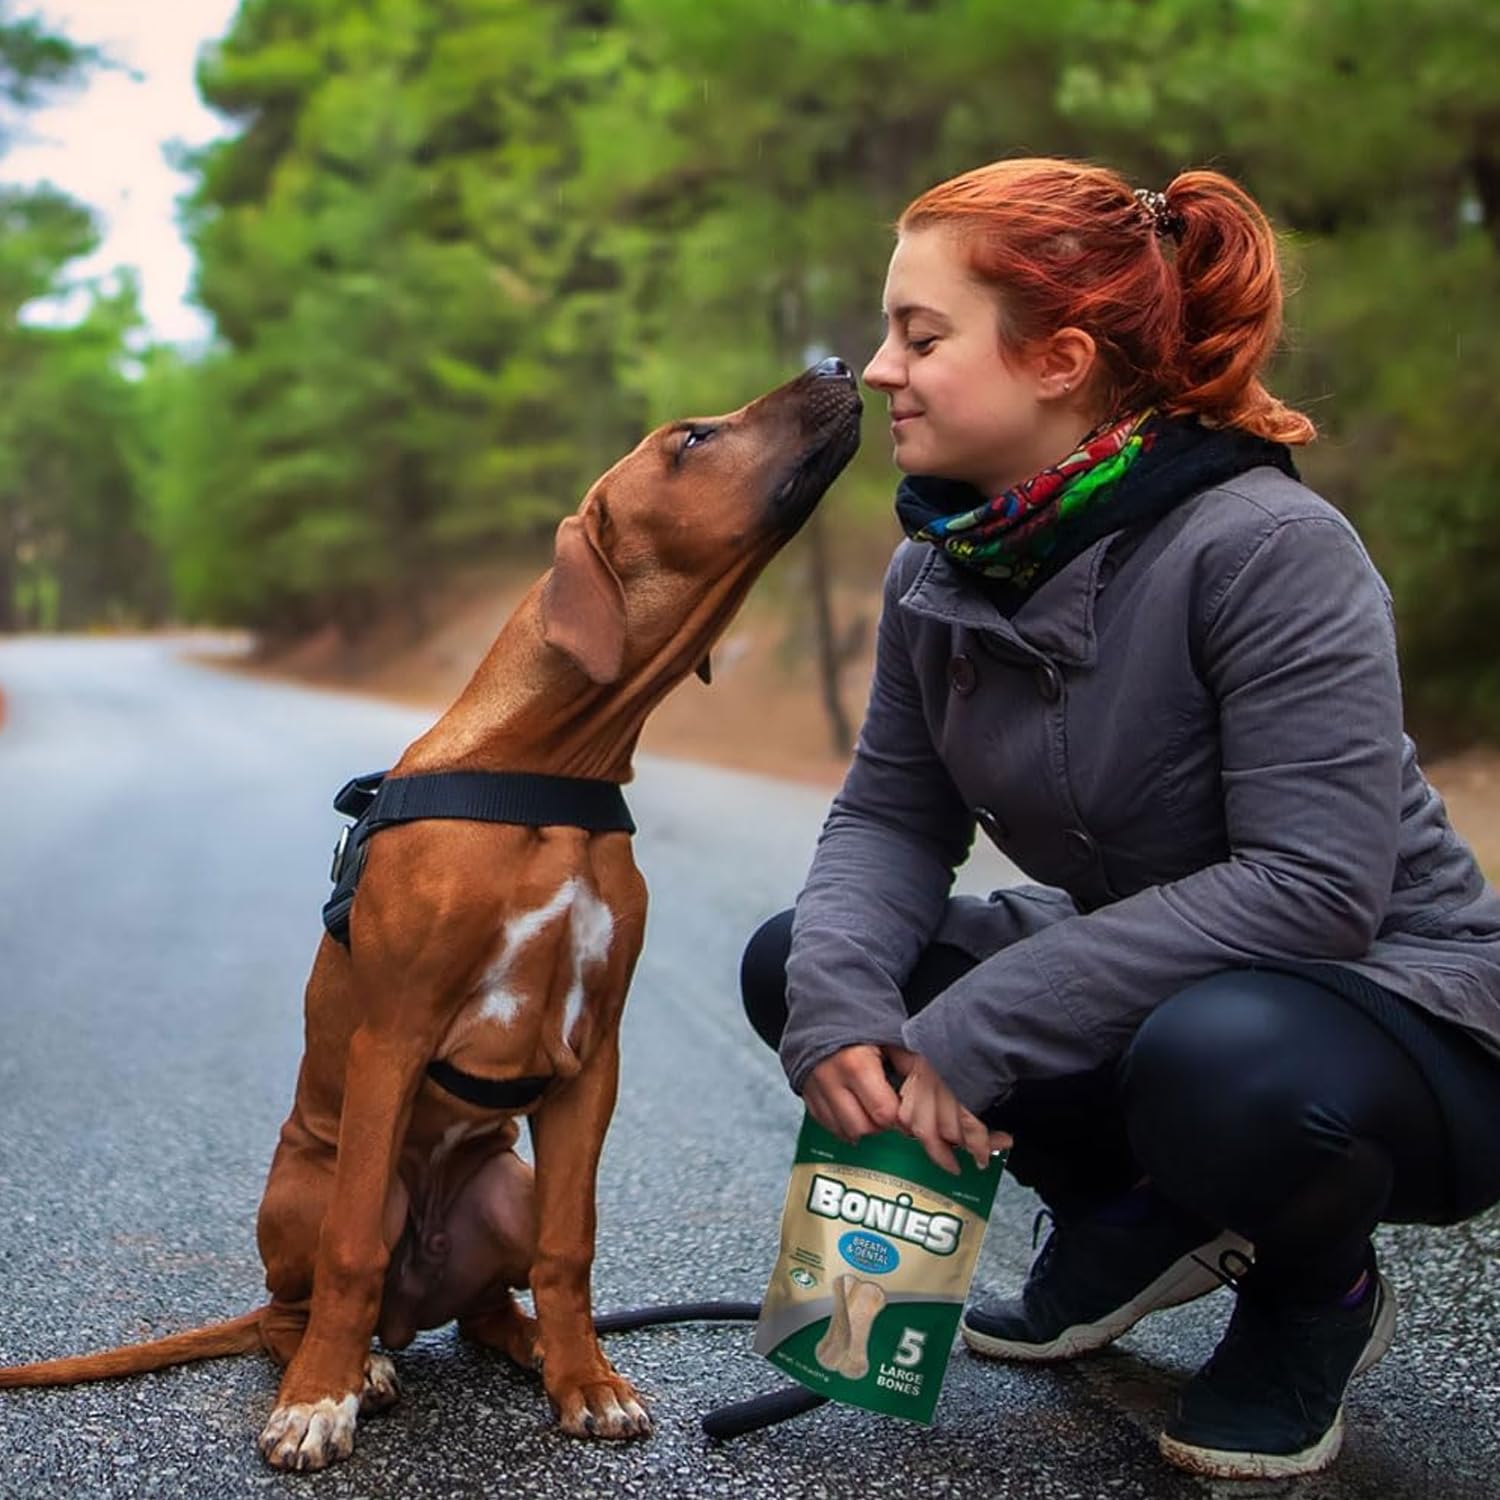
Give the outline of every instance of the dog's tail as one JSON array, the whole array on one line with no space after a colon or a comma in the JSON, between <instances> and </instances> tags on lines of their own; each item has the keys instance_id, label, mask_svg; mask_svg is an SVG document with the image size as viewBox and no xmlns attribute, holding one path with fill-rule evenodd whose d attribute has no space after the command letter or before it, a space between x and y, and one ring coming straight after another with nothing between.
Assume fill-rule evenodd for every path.
<instances>
[{"instance_id":1,"label":"dog's tail","mask_svg":"<svg viewBox=\"0 0 1500 1500\"><path fill-rule=\"evenodd\" d=\"M10 1367L0 1367L0 1388L68 1385L126 1376L199 1360L253 1351L262 1347L261 1330L265 1308L259 1308L235 1318L141 1344L129 1345L98 1353Z\"/></svg>"}]
</instances>

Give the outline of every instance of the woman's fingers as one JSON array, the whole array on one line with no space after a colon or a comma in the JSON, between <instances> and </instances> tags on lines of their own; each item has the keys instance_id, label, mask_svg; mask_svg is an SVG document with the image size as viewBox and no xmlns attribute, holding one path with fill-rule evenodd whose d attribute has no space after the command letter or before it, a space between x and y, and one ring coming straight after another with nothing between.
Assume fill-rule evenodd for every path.
<instances>
[{"instance_id":1,"label":"woman's fingers","mask_svg":"<svg viewBox=\"0 0 1500 1500\"><path fill-rule=\"evenodd\" d=\"M888 1044L883 1050L885 1057L903 1080L911 1071L918 1061L917 1055L909 1050Z\"/></svg>"},{"instance_id":2,"label":"woman's fingers","mask_svg":"<svg viewBox=\"0 0 1500 1500\"><path fill-rule=\"evenodd\" d=\"M966 1120L972 1118L945 1085L940 1085L939 1114L941 1137L952 1163L950 1170L956 1173L961 1170L956 1153L958 1148L969 1148L969 1136Z\"/></svg>"},{"instance_id":3,"label":"woman's fingers","mask_svg":"<svg viewBox=\"0 0 1500 1500\"><path fill-rule=\"evenodd\" d=\"M895 1125L899 1106L898 1096L885 1076L884 1061L878 1048L860 1049L861 1056L850 1060L847 1084L875 1131L889 1129Z\"/></svg>"},{"instance_id":4,"label":"woman's fingers","mask_svg":"<svg viewBox=\"0 0 1500 1500\"><path fill-rule=\"evenodd\" d=\"M967 1110L962 1110L960 1120L963 1147L970 1155L978 1169L982 1171L988 1167L990 1158L990 1132L983 1122Z\"/></svg>"},{"instance_id":5,"label":"woman's fingers","mask_svg":"<svg viewBox=\"0 0 1500 1500\"><path fill-rule=\"evenodd\" d=\"M850 1144L863 1137L892 1127L896 1122L900 1102L885 1077L881 1048L863 1044L842 1049L819 1063L808 1076L803 1088L803 1099L815 1121Z\"/></svg>"},{"instance_id":6,"label":"woman's fingers","mask_svg":"<svg viewBox=\"0 0 1500 1500\"><path fill-rule=\"evenodd\" d=\"M918 1141L930 1159L944 1170L956 1174L959 1170L959 1165L945 1137L942 1115L945 1107L943 1097L948 1092L934 1071L919 1058L904 1082L902 1090L900 1120L901 1128Z\"/></svg>"},{"instance_id":7,"label":"woman's fingers","mask_svg":"<svg viewBox=\"0 0 1500 1500\"><path fill-rule=\"evenodd\" d=\"M979 1170L987 1168L992 1150L1009 1149L1011 1137L1003 1132L991 1132L981 1120L965 1108L932 1067L920 1058L915 1058L902 1086L897 1121L898 1127L921 1143L931 1160L954 1174L960 1171L955 1149L967 1151Z\"/></svg>"},{"instance_id":8,"label":"woman's fingers","mask_svg":"<svg viewBox=\"0 0 1500 1500\"><path fill-rule=\"evenodd\" d=\"M804 1102L815 1120L840 1139L851 1144L875 1129L856 1099L846 1090L840 1088L828 1089L810 1083L804 1090Z\"/></svg>"},{"instance_id":9,"label":"woman's fingers","mask_svg":"<svg viewBox=\"0 0 1500 1500\"><path fill-rule=\"evenodd\" d=\"M947 1141L935 1129L927 1134L918 1134L917 1138L922 1145L930 1160L947 1172L956 1175L962 1170L956 1156Z\"/></svg>"},{"instance_id":10,"label":"woman's fingers","mask_svg":"<svg viewBox=\"0 0 1500 1500\"><path fill-rule=\"evenodd\" d=\"M809 1079L804 1086L803 1097L804 1106L815 1121L824 1128L837 1135L839 1133L834 1119L822 1095L822 1091L813 1080Z\"/></svg>"}]
</instances>

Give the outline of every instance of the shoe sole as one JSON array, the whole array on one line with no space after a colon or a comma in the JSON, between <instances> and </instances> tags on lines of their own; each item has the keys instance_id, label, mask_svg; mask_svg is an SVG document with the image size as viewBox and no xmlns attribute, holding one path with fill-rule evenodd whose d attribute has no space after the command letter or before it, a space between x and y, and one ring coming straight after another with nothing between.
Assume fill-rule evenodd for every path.
<instances>
[{"instance_id":1,"label":"shoe sole","mask_svg":"<svg viewBox=\"0 0 1500 1500\"><path fill-rule=\"evenodd\" d=\"M1281 1479L1314 1473L1330 1465L1341 1450L1344 1430L1342 1405L1328 1430L1317 1442L1298 1453L1286 1455L1219 1450L1185 1443L1162 1434L1159 1440L1159 1451L1166 1461L1185 1471L1205 1477L1225 1479Z\"/></svg>"},{"instance_id":2,"label":"shoe sole","mask_svg":"<svg viewBox=\"0 0 1500 1500\"><path fill-rule=\"evenodd\" d=\"M1291 1478L1320 1471L1332 1463L1341 1450L1344 1435L1343 1408L1341 1404L1329 1429L1318 1441L1296 1454L1266 1454L1215 1449L1186 1443L1163 1433L1159 1439L1159 1450L1163 1458L1178 1468L1205 1477L1234 1480ZM1392 1344L1396 1315L1395 1298L1382 1277L1376 1287L1381 1299L1367 1344L1349 1378L1362 1374L1384 1357Z\"/></svg>"},{"instance_id":3,"label":"shoe sole","mask_svg":"<svg viewBox=\"0 0 1500 1500\"><path fill-rule=\"evenodd\" d=\"M1240 1237L1227 1232L1196 1250L1182 1257L1132 1299L1095 1322L1071 1326L1046 1344L1031 1344L1006 1340L971 1328L965 1320L960 1323L961 1336L972 1350L987 1357L1017 1361L1044 1362L1070 1359L1106 1347L1150 1313L1198 1299L1224 1284L1220 1277L1199 1263L1199 1258L1212 1262L1231 1251L1249 1259L1252 1247Z\"/></svg>"}]
</instances>

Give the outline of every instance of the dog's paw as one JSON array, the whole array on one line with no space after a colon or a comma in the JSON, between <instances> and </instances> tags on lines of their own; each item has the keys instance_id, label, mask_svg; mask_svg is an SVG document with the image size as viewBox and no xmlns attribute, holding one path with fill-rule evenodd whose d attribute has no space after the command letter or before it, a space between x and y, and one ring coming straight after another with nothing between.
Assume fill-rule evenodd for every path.
<instances>
[{"instance_id":1,"label":"dog's paw","mask_svg":"<svg viewBox=\"0 0 1500 1500\"><path fill-rule=\"evenodd\" d=\"M384 1411L395 1405L401 1396L400 1382L393 1362L387 1355L371 1352L366 1361L363 1387L359 1397L358 1410L360 1416L367 1416Z\"/></svg>"},{"instance_id":2,"label":"dog's paw","mask_svg":"<svg viewBox=\"0 0 1500 1500\"><path fill-rule=\"evenodd\" d=\"M299 1471L319 1470L331 1463L347 1458L353 1452L355 1428L361 1398L351 1394L341 1399L325 1398L313 1403L300 1403L275 1408L257 1443L262 1456L272 1468Z\"/></svg>"},{"instance_id":3,"label":"dog's paw","mask_svg":"<svg viewBox=\"0 0 1500 1500\"><path fill-rule=\"evenodd\" d=\"M557 1408L559 1426L571 1436L596 1439L627 1440L650 1436L653 1430L652 1421L629 1382L618 1376L612 1376L600 1381L583 1384L553 1400Z\"/></svg>"}]
</instances>

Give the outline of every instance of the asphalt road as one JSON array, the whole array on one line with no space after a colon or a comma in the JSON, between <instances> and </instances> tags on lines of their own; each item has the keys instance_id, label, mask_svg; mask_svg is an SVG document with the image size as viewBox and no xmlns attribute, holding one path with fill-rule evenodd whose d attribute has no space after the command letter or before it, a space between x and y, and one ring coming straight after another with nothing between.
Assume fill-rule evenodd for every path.
<instances>
[{"instance_id":1,"label":"asphalt road","mask_svg":"<svg viewBox=\"0 0 1500 1500\"><path fill-rule=\"evenodd\" d=\"M375 702L266 684L178 659L179 641L19 640L0 645L9 716L0 738L0 1362L59 1356L191 1326L257 1305L262 1292L253 1216L300 1056L300 991L315 944L337 818L328 801L347 775L388 765L426 719ZM1347 1450L1330 1474L1297 1484L1209 1485L1165 1468L1153 1437L1175 1385L1208 1355L1231 1306L1228 1292L1149 1319L1109 1353L1065 1368L1026 1371L955 1354L931 1430L833 1406L716 1449L698 1434L702 1411L781 1384L738 1326L686 1327L614 1336L610 1355L647 1395L658 1426L649 1443L593 1447L555 1434L538 1386L440 1330L397 1356L406 1394L395 1411L362 1425L352 1461L315 1477L272 1474L253 1451L277 1384L270 1362L253 1355L71 1390L0 1393L0 1498L96 1496L477 1497L481 1496L1136 1497L1297 1494L1314 1499L1500 1496L1500 1386L1495 1325L1500 1306L1500 1215L1454 1230L1382 1230L1379 1249L1402 1306L1394 1351L1350 1392ZM624 1029L624 1090L604 1156L595 1287L599 1310L705 1296L759 1298L772 1260L799 1107L738 1014L735 974L741 943L757 921L792 899L824 808L819 793L765 779L658 761L642 764L631 799L654 907ZM980 1263L979 1284L1014 1287L1028 1262L1033 1199L1006 1180ZM1007 878L995 859L963 876L977 890Z\"/></svg>"}]
</instances>

